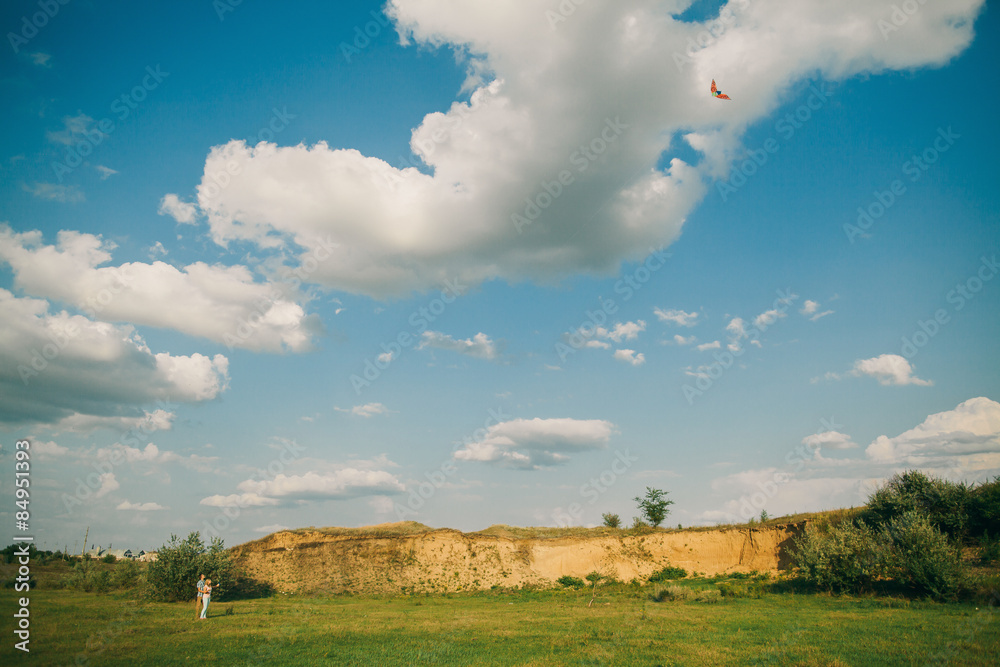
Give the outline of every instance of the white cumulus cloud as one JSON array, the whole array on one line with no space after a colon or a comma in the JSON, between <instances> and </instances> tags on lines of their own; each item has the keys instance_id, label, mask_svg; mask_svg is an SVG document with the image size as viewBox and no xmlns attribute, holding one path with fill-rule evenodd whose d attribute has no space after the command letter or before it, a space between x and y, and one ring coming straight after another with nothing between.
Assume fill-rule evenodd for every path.
<instances>
[{"instance_id":1,"label":"white cumulus cloud","mask_svg":"<svg viewBox=\"0 0 1000 667\"><path fill-rule=\"evenodd\" d=\"M499 353L497 345L489 336L482 332L478 333L470 339L457 340L446 334L434 331L424 331L418 349L430 348L448 350L476 358L488 360L498 359Z\"/></svg>"},{"instance_id":2,"label":"white cumulus cloud","mask_svg":"<svg viewBox=\"0 0 1000 667\"><path fill-rule=\"evenodd\" d=\"M660 321L672 323L679 326L692 327L696 325L700 314L696 312L687 312L676 309L664 310L660 308L654 308L654 314L658 317Z\"/></svg>"},{"instance_id":3,"label":"white cumulus cloud","mask_svg":"<svg viewBox=\"0 0 1000 667\"><path fill-rule=\"evenodd\" d=\"M634 366L638 366L644 364L645 360L644 354L635 352L634 350L628 349L619 349L614 352L613 357L617 360Z\"/></svg>"},{"instance_id":4,"label":"white cumulus cloud","mask_svg":"<svg viewBox=\"0 0 1000 667\"><path fill-rule=\"evenodd\" d=\"M197 208L194 204L180 200L176 194L167 194L161 200L158 212L161 215L168 215L180 223L187 224L195 224L197 215Z\"/></svg>"},{"instance_id":5,"label":"white cumulus cloud","mask_svg":"<svg viewBox=\"0 0 1000 667\"><path fill-rule=\"evenodd\" d=\"M944 64L968 46L983 0L926 3L904 29L885 39L877 24L893 12L889 0L800 0L790 3L761 0L739 7L730 26L710 43L675 62L708 24L679 20L672 13L686 7L647 0L576 3L572 17L553 28L537 0L486 1L392 0L385 9L405 43L454 47L468 56L470 97L442 111L429 111L411 134L410 145L427 170L389 163L345 146L231 142L211 149L196 199L217 244L245 239L262 247L313 249L314 239L330 235L338 247L310 279L329 287L381 298L429 288L450 276L475 284L492 278L550 280L583 272L607 274L677 239L686 215L702 200L712 179L724 176L746 129L802 90L808 78L843 79L857 74ZM742 103L722 106L708 94L709 79L716 71L729 72L725 90ZM707 158L696 167L671 153L684 141ZM225 188L218 188L212 176L223 171L235 174Z\"/></svg>"},{"instance_id":6,"label":"white cumulus cloud","mask_svg":"<svg viewBox=\"0 0 1000 667\"><path fill-rule=\"evenodd\" d=\"M611 422L600 420L580 420L568 418L540 419L541 418L511 420L490 426L484 437L456 451L453 456L456 460L477 461L508 467L531 470L566 462L569 458L568 454L605 448L615 428Z\"/></svg>"},{"instance_id":7,"label":"white cumulus cloud","mask_svg":"<svg viewBox=\"0 0 1000 667\"><path fill-rule=\"evenodd\" d=\"M0 260L11 266L17 285L33 295L71 304L97 319L172 329L235 347L271 352L311 350L313 338L323 329L316 315L307 315L285 284L256 282L250 270L243 265L225 266L197 262L179 269L162 261L128 263L118 266L100 266L109 262L114 245L94 235L64 230L58 233L56 245L44 245L40 231L15 233L7 225L0 225Z\"/></svg>"},{"instance_id":8,"label":"white cumulus cloud","mask_svg":"<svg viewBox=\"0 0 1000 667\"><path fill-rule=\"evenodd\" d=\"M893 385L898 386L907 385L930 386L933 382L918 378L913 375L914 370L908 360L899 355L891 354L882 354L877 357L856 361L851 372L852 376L867 376L876 378L883 385Z\"/></svg>"}]
</instances>

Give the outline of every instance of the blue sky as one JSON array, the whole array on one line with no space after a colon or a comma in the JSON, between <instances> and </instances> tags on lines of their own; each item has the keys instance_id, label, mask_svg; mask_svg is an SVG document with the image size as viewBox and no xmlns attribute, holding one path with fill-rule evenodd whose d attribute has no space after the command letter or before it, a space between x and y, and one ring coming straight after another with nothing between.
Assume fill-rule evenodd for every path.
<instances>
[{"instance_id":1,"label":"blue sky","mask_svg":"<svg viewBox=\"0 0 1000 667\"><path fill-rule=\"evenodd\" d=\"M237 544L283 527L374 524L405 519L473 531L499 522L515 525L595 525L607 511L631 521L644 486L667 489L675 503L668 524L703 525L860 504L879 481L907 468L974 483L1000 474L998 193L997 16L978 0L928 4L894 16L893 3L682 2L559 3L522 0L503 4L397 0L283 8L187 1L161 8L71 2L43 17L40 3L8 2L0 13L7 44L0 65L5 121L0 128L0 452L12 469L14 441L32 441L32 530L48 548L74 547L89 524L93 541L149 548L195 529ZM731 101L711 98L712 78Z\"/></svg>"}]
</instances>

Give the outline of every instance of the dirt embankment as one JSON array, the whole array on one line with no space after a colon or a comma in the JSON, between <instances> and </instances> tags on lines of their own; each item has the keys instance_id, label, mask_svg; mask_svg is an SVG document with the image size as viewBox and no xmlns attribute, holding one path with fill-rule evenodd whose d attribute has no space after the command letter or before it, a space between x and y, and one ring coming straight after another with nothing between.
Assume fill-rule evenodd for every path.
<instances>
[{"instance_id":1,"label":"dirt embankment","mask_svg":"<svg viewBox=\"0 0 1000 667\"><path fill-rule=\"evenodd\" d=\"M692 531L656 532L645 535L583 535L521 538L499 534L468 534L447 528L394 535L301 530L280 532L233 548L234 559L253 576L283 592L353 592L448 591L488 589L494 586L549 585L564 574L582 578L595 571L622 581L643 580L666 564L709 575L727 572L775 572L789 567L788 548L803 526L791 525Z\"/></svg>"}]
</instances>

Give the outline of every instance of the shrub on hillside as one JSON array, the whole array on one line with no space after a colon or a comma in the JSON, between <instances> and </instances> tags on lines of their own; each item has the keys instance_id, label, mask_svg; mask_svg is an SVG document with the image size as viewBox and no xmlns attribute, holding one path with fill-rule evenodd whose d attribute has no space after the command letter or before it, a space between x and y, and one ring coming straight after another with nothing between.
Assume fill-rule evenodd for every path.
<instances>
[{"instance_id":1,"label":"shrub on hillside","mask_svg":"<svg viewBox=\"0 0 1000 667\"><path fill-rule=\"evenodd\" d=\"M803 535L795 540L792 555L793 561L805 579L823 589L834 591L859 591L869 589L874 581L885 573L886 555L874 532L862 520L857 523L844 522L825 533L809 524Z\"/></svg>"},{"instance_id":2,"label":"shrub on hillside","mask_svg":"<svg viewBox=\"0 0 1000 667\"><path fill-rule=\"evenodd\" d=\"M982 484L974 488L970 493L969 521L971 535L982 536L989 534L995 536L1000 535L1000 477L996 477L993 481Z\"/></svg>"},{"instance_id":3,"label":"shrub on hillside","mask_svg":"<svg viewBox=\"0 0 1000 667\"><path fill-rule=\"evenodd\" d=\"M607 527L614 528L619 528L621 524L620 518L618 514L608 513L602 514L603 521L603 525Z\"/></svg>"},{"instance_id":4,"label":"shrub on hillside","mask_svg":"<svg viewBox=\"0 0 1000 667\"><path fill-rule=\"evenodd\" d=\"M908 471L896 475L870 496L861 517L871 526L887 526L892 520L908 512L918 512L926 516L933 525L954 539L964 539L970 527L970 511L973 505L973 489L964 483L957 483L929 477L920 471Z\"/></svg>"},{"instance_id":5,"label":"shrub on hillside","mask_svg":"<svg viewBox=\"0 0 1000 667\"><path fill-rule=\"evenodd\" d=\"M142 573L142 567L137 561L130 559L126 559L116 564L110 575L109 584L114 589L119 590L130 589L137 586L141 583Z\"/></svg>"},{"instance_id":6,"label":"shrub on hillside","mask_svg":"<svg viewBox=\"0 0 1000 667\"><path fill-rule=\"evenodd\" d=\"M111 580L108 571L100 568L95 560L85 560L73 566L73 570L61 581L64 587L85 592L106 593L111 587Z\"/></svg>"},{"instance_id":7,"label":"shrub on hillside","mask_svg":"<svg viewBox=\"0 0 1000 667\"><path fill-rule=\"evenodd\" d=\"M649 599L654 602L673 601L677 601L691 599L696 593L691 589L676 585L659 587L649 594Z\"/></svg>"},{"instance_id":8,"label":"shrub on hillside","mask_svg":"<svg viewBox=\"0 0 1000 667\"><path fill-rule=\"evenodd\" d=\"M582 588L588 584L578 577L574 577L567 575L565 575L557 579L557 583L565 587Z\"/></svg>"},{"instance_id":9,"label":"shrub on hillside","mask_svg":"<svg viewBox=\"0 0 1000 667\"><path fill-rule=\"evenodd\" d=\"M932 525L929 518L916 511L910 511L894 519L881 530L881 538L888 548L887 573L892 579L939 599L949 599L956 595L963 579L963 569L959 551L950 545L946 535Z\"/></svg>"},{"instance_id":10,"label":"shrub on hillside","mask_svg":"<svg viewBox=\"0 0 1000 667\"><path fill-rule=\"evenodd\" d=\"M147 588L149 597L154 600L171 602L193 600L196 594L196 585L201 573L213 580L213 584L220 584L219 593L213 592L213 596L224 593L234 584L234 568L220 538L212 538L211 544L206 548L198 532L192 532L186 539L181 540L175 535L171 535L170 542L159 549L157 560L149 564L147 572Z\"/></svg>"},{"instance_id":11,"label":"shrub on hillside","mask_svg":"<svg viewBox=\"0 0 1000 667\"><path fill-rule=\"evenodd\" d=\"M688 574L686 570L682 568L670 566L666 566L650 575L648 579L649 583L656 583L664 581L686 578Z\"/></svg>"},{"instance_id":12,"label":"shrub on hillside","mask_svg":"<svg viewBox=\"0 0 1000 667\"><path fill-rule=\"evenodd\" d=\"M766 585L759 581L721 581L716 584L718 593L723 597L730 598L754 598L758 599L764 596L767 591Z\"/></svg>"}]
</instances>

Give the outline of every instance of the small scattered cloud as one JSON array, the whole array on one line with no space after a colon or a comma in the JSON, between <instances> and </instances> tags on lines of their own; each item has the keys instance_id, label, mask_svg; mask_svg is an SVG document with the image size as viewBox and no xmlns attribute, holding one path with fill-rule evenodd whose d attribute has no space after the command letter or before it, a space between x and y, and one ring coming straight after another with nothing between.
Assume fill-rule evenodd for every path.
<instances>
[{"instance_id":1,"label":"small scattered cloud","mask_svg":"<svg viewBox=\"0 0 1000 667\"><path fill-rule=\"evenodd\" d=\"M464 355L486 360L496 360L499 356L499 351L495 342L484 333L478 333L470 339L457 340L446 334L434 331L424 331L418 349L432 348L453 351Z\"/></svg>"},{"instance_id":2,"label":"small scattered cloud","mask_svg":"<svg viewBox=\"0 0 1000 667\"><path fill-rule=\"evenodd\" d=\"M933 382L915 377L913 368L907 359L899 355L891 354L884 354L873 358L855 361L853 370L849 374L853 376L867 376L876 378L880 384L887 386L901 386L908 385L931 386Z\"/></svg>"},{"instance_id":3,"label":"small scattered cloud","mask_svg":"<svg viewBox=\"0 0 1000 667\"><path fill-rule=\"evenodd\" d=\"M717 340L712 342L697 345L695 349L699 351L704 351L716 349L721 349L721 342Z\"/></svg>"},{"instance_id":4,"label":"small scattered cloud","mask_svg":"<svg viewBox=\"0 0 1000 667\"><path fill-rule=\"evenodd\" d=\"M157 409L152 412L144 411L142 415L136 416L110 416L79 414L70 415L60 420L53 425L53 430L59 432L69 432L89 434L102 429L125 432L130 431L140 432L148 434L158 431L170 431L176 415L172 412L162 409Z\"/></svg>"},{"instance_id":5,"label":"small scattered cloud","mask_svg":"<svg viewBox=\"0 0 1000 667\"><path fill-rule=\"evenodd\" d=\"M382 414L387 414L391 412L386 406L381 403L369 403L362 405L354 406L351 408L343 408L335 407L335 410L342 412L349 412L354 415L367 418Z\"/></svg>"},{"instance_id":6,"label":"small scattered cloud","mask_svg":"<svg viewBox=\"0 0 1000 667\"><path fill-rule=\"evenodd\" d=\"M159 215L168 215L173 218L179 223L184 224L196 224L197 210L194 204L182 201L176 194L167 194L161 200L158 211Z\"/></svg>"},{"instance_id":7,"label":"small scattered cloud","mask_svg":"<svg viewBox=\"0 0 1000 667\"><path fill-rule=\"evenodd\" d=\"M52 55L43 52L29 53L29 57L34 65L45 68L50 68L52 67L51 63Z\"/></svg>"},{"instance_id":8,"label":"small scattered cloud","mask_svg":"<svg viewBox=\"0 0 1000 667\"><path fill-rule=\"evenodd\" d=\"M686 338L676 333L673 338L668 340L664 341L665 344L671 344L681 346L688 346L694 344L697 340L695 336L690 336Z\"/></svg>"},{"instance_id":9,"label":"small scattered cloud","mask_svg":"<svg viewBox=\"0 0 1000 667\"><path fill-rule=\"evenodd\" d=\"M849 449L859 447L852 440L850 436L836 431L827 431L811 435L802 439L801 443L813 449L829 448L827 449Z\"/></svg>"},{"instance_id":10,"label":"small scattered cloud","mask_svg":"<svg viewBox=\"0 0 1000 667\"><path fill-rule=\"evenodd\" d=\"M620 349L615 351L613 355L616 360L635 366L639 366L645 363L645 359L644 354L635 352L634 350L628 349Z\"/></svg>"},{"instance_id":11,"label":"small scattered cloud","mask_svg":"<svg viewBox=\"0 0 1000 667\"><path fill-rule=\"evenodd\" d=\"M116 507L117 510L128 511L138 511L142 512L147 511L161 511L169 508L153 502L141 503L132 503L128 501L124 501Z\"/></svg>"},{"instance_id":12,"label":"small scattered cloud","mask_svg":"<svg viewBox=\"0 0 1000 667\"><path fill-rule=\"evenodd\" d=\"M151 246L147 249L147 253L150 260L155 260L160 257L165 256L169 253L168 252L161 242L157 241L153 246Z\"/></svg>"},{"instance_id":13,"label":"small scattered cloud","mask_svg":"<svg viewBox=\"0 0 1000 667\"><path fill-rule=\"evenodd\" d=\"M106 135L94 126L94 119L81 112L76 116L64 116L63 121L64 129L57 131L49 131L46 135L50 142L66 146L70 146L82 139L90 137L103 139Z\"/></svg>"},{"instance_id":14,"label":"small scattered cloud","mask_svg":"<svg viewBox=\"0 0 1000 667\"><path fill-rule=\"evenodd\" d=\"M219 495L208 496L200 501L201 505L213 507L237 507L241 508L273 506L280 504L279 500L265 497L255 493L245 493L241 494Z\"/></svg>"},{"instance_id":15,"label":"small scattered cloud","mask_svg":"<svg viewBox=\"0 0 1000 667\"><path fill-rule=\"evenodd\" d=\"M687 312L676 309L664 310L660 308L654 308L654 314L663 322L668 322L678 326L689 327L693 327L698 323L699 313L695 312Z\"/></svg>"},{"instance_id":16,"label":"small scattered cloud","mask_svg":"<svg viewBox=\"0 0 1000 667\"><path fill-rule=\"evenodd\" d=\"M833 309L819 312L820 303L810 300L806 300L799 312L811 321L816 321L821 318L834 313Z\"/></svg>"},{"instance_id":17,"label":"small scattered cloud","mask_svg":"<svg viewBox=\"0 0 1000 667\"><path fill-rule=\"evenodd\" d=\"M60 445L53 441L32 441L30 451L33 458L45 459L48 460L62 458L70 455L72 451L67 448Z\"/></svg>"},{"instance_id":18,"label":"small scattered cloud","mask_svg":"<svg viewBox=\"0 0 1000 667\"><path fill-rule=\"evenodd\" d=\"M524 470L535 470L545 466L559 465L568 461L570 453L604 449L615 430L613 423L602 420L581 420L566 418L536 419L517 419L492 425L480 440L468 444L453 455L456 460L475 461Z\"/></svg>"},{"instance_id":19,"label":"small scattered cloud","mask_svg":"<svg viewBox=\"0 0 1000 667\"><path fill-rule=\"evenodd\" d=\"M101 181L106 180L111 176L119 173L118 171L102 165L96 165L95 169L99 172Z\"/></svg>"},{"instance_id":20,"label":"small scattered cloud","mask_svg":"<svg viewBox=\"0 0 1000 667\"><path fill-rule=\"evenodd\" d=\"M302 475L279 474L270 480L259 480L251 479L240 483L236 488L243 493L226 496L212 496L201 501L202 505L217 506L264 506L295 502L299 503L313 501L345 499L377 495L391 495L405 492L405 487L395 476L386 471L348 467L330 472L320 473L310 471Z\"/></svg>"},{"instance_id":21,"label":"small scattered cloud","mask_svg":"<svg viewBox=\"0 0 1000 667\"><path fill-rule=\"evenodd\" d=\"M634 322L616 323L612 329L608 330L602 327L598 327L596 331L597 336L609 339L617 343L623 340L635 340L641 332L645 331L646 327L646 322L642 320Z\"/></svg>"},{"instance_id":22,"label":"small scattered cloud","mask_svg":"<svg viewBox=\"0 0 1000 667\"><path fill-rule=\"evenodd\" d=\"M63 185L41 182L37 182L31 185L23 184L23 189L31 194L36 198L63 203L79 203L85 201L85 196L82 190L77 185Z\"/></svg>"},{"instance_id":23,"label":"small scattered cloud","mask_svg":"<svg viewBox=\"0 0 1000 667\"><path fill-rule=\"evenodd\" d=\"M109 472L100 474L99 478L100 486L93 496L96 498L100 498L120 488L120 485L113 472Z\"/></svg>"},{"instance_id":24,"label":"small scattered cloud","mask_svg":"<svg viewBox=\"0 0 1000 667\"><path fill-rule=\"evenodd\" d=\"M777 309L772 309L758 315L754 320L754 325L759 329L765 329L773 324L780 319L786 317L786 313Z\"/></svg>"}]
</instances>

